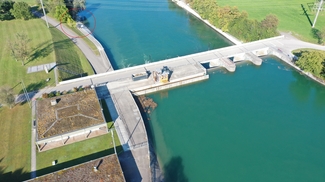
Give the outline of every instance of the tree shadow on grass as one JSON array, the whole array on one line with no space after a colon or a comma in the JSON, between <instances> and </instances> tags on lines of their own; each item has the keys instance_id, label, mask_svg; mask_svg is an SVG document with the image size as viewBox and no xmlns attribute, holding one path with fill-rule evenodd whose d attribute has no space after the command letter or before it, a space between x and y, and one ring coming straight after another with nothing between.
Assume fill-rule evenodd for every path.
<instances>
[{"instance_id":1,"label":"tree shadow on grass","mask_svg":"<svg viewBox=\"0 0 325 182\"><path fill-rule=\"evenodd\" d=\"M34 83L29 84L26 88L27 92L36 91L37 91L42 88L45 87L47 82L45 80L41 80L41 81ZM20 94L24 93L24 91L22 88L19 93Z\"/></svg>"},{"instance_id":2,"label":"tree shadow on grass","mask_svg":"<svg viewBox=\"0 0 325 182\"><path fill-rule=\"evenodd\" d=\"M164 166L164 181L167 182L187 182L189 181L187 177L185 176L184 171L184 167L182 163L182 158L179 156L175 157L172 157L169 162L165 165Z\"/></svg>"},{"instance_id":3,"label":"tree shadow on grass","mask_svg":"<svg viewBox=\"0 0 325 182\"><path fill-rule=\"evenodd\" d=\"M28 62L25 63L25 65L29 63L30 62L34 61L41 58L45 58L47 56L52 52L54 51L53 48L52 43L49 42L51 41L45 41L47 42L43 42L37 45L37 48L35 48L31 51L32 53L28 61Z\"/></svg>"},{"instance_id":4,"label":"tree shadow on grass","mask_svg":"<svg viewBox=\"0 0 325 182\"><path fill-rule=\"evenodd\" d=\"M30 178L30 173L23 170L23 168L15 169L17 170L13 171L5 172L6 169L7 168L0 165L0 176L0 181L4 181L17 182L26 180ZM0 160L0 164L3 160L5 158L1 158Z\"/></svg>"},{"instance_id":5,"label":"tree shadow on grass","mask_svg":"<svg viewBox=\"0 0 325 182\"><path fill-rule=\"evenodd\" d=\"M315 28L313 28L312 27L311 32L312 37L318 40L318 44L322 44L323 43L323 39L322 35L323 33L319 30Z\"/></svg>"},{"instance_id":6,"label":"tree shadow on grass","mask_svg":"<svg viewBox=\"0 0 325 182\"><path fill-rule=\"evenodd\" d=\"M37 44L37 48L36 48L31 51L32 53L28 61L28 62L25 63L25 65L29 63L38 59L47 57L48 55L54 51L54 49L66 49L72 46L71 41L72 40L67 39L65 40L58 41L56 42L50 43L50 41L48 41L41 43L38 46Z\"/></svg>"}]
</instances>

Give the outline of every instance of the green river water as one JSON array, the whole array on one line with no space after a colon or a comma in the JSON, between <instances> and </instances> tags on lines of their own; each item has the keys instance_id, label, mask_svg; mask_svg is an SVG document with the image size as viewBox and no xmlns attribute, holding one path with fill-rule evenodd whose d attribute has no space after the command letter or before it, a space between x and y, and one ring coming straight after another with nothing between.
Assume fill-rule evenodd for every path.
<instances>
[{"instance_id":1,"label":"green river water","mask_svg":"<svg viewBox=\"0 0 325 182\"><path fill-rule=\"evenodd\" d=\"M264 57L262 65L257 67L248 63L237 64L236 73L229 73L223 70L209 70L210 80L150 95L159 106L149 114L150 120L146 123L164 173L166 181L189 181L193 182L236 181L250 182L255 181L288 181L292 182L325 181L325 88L295 71L279 60L271 57ZM166 0L119 0L88 0L87 9L92 11L97 21L96 28L94 34L104 46L113 65L116 69L198 52L231 45L229 42L201 22ZM89 19L89 27L94 25L93 20Z\"/></svg>"}]
</instances>

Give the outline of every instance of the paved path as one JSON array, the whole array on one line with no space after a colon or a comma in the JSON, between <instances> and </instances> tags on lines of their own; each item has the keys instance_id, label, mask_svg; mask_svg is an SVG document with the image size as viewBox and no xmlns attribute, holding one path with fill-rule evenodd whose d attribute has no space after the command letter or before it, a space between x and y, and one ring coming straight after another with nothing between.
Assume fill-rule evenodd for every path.
<instances>
[{"instance_id":1,"label":"paved path","mask_svg":"<svg viewBox=\"0 0 325 182\"><path fill-rule=\"evenodd\" d=\"M35 111L36 113L35 106L35 101L32 101L32 118L31 118L32 120L31 125L32 125L31 129L32 127L31 144L31 179L36 178L36 172L37 168L36 161L36 147L35 143L36 137L36 128L34 127Z\"/></svg>"},{"instance_id":2,"label":"paved path","mask_svg":"<svg viewBox=\"0 0 325 182\"><path fill-rule=\"evenodd\" d=\"M108 66L111 64L109 63L110 64L105 63L101 57L96 55L88 45L82 38L77 38L75 42L75 43L80 49L86 57L91 64L96 74L97 73L104 73L110 70L112 68ZM61 29L60 22L54 19L47 16L48 23L52 25L63 33L66 34L68 34L74 37L78 37L79 36L64 25L62 25L64 31ZM40 17L44 20L45 20L44 16L40 13L36 12L34 12L35 15Z\"/></svg>"},{"instance_id":3,"label":"paved path","mask_svg":"<svg viewBox=\"0 0 325 182\"><path fill-rule=\"evenodd\" d=\"M45 69L46 66L48 70L52 69L56 65L55 61L54 63L50 63L41 65L28 67L27 72L28 73L32 73L42 71Z\"/></svg>"}]
</instances>

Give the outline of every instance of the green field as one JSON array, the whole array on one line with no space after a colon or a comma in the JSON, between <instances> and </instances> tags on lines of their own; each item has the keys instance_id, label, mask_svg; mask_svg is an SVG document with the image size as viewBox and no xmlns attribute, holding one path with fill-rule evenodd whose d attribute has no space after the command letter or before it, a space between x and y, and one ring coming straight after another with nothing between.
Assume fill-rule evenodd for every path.
<instances>
[{"instance_id":1,"label":"green field","mask_svg":"<svg viewBox=\"0 0 325 182\"><path fill-rule=\"evenodd\" d=\"M216 0L220 6L230 5L231 6L237 6L240 10L244 10L248 12L250 18L254 18L260 20L262 20L266 15L271 13L277 15L279 22L278 31L290 32L297 37L303 40L315 43L317 43L318 40L314 38L311 32L311 26L307 16L303 14L302 4L306 10L310 20L313 22L315 17L315 12L310 9L313 4L314 0L274 0L270 1L264 0ZM325 27L325 12L321 12L317 20L315 28L320 30Z\"/></svg>"},{"instance_id":2,"label":"green field","mask_svg":"<svg viewBox=\"0 0 325 182\"><path fill-rule=\"evenodd\" d=\"M30 164L31 148L30 140L31 138L31 113L28 104L18 105L13 108L14 109L9 109L5 107L0 108L0 126L1 130L0 135L1 140L0 141L0 181L20 181L28 179L30 176L30 170L31 162Z\"/></svg>"},{"instance_id":3,"label":"green field","mask_svg":"<svg viewBox=\"0 0 325 182\"><path fill-rule=\"evenodd\" d=\"M14 91L16 94L20 93L22 88L20 84L22 79L29 91L38 89L55 83L54 75L53 71L46 75L45 71L27 74L28 67L48 63L55 62L55 57L52 44L52 36L50 32L46 27L44 21L37 19L26 21L19 20L5 21L0 23L0 45L2 45L0 51L0 70L1 74L0 81L0 86L7 85L11 87L14 87ZM26 33L31 40L30 45L31 56L29 60L25 62L25 66L22 66L21 62L16 62L10 55L9 49L6 45L7 39L13 39L16 33L20 33L22 32ZM46 78L51 78L50 82L45 82Z\"/></svg>"},{"instance_id":4,"label":"green field","mask_svg":"<svg viewBox=\"0 0 325 182\"><path fill-rule=\"evenodd\" d=\"M54 62L59 59L66 65L72 65L75 70L82 70L82 73L93 74L91 67L85 57L77 46L75 46L69 38L62 34L55 28L47 28L44 21L39 19L33 19L28 21L16 20L6 21L0 22L0 70L1 74L0 81L0 86L6 85L13 88L14 94L18 94L22 92L22 85L20 84L22 80L26 86L28 91L36 90L48 86L55 86L54 72L52 70L48 75L44 71L27 74L28 67ZM5 107L0 107L0 127L2 131L0 134L0 181L21 181L30 177L30 156L31 120L31 111L27 103L23 105L17 105L12 109ZM6 43L8 39L13 39L16 33L22 32L26 33L31 40L30 45L30 59L26 61L24 67L20 62L16 62L11 56ZM51 78L49 82L44 81L48 78Z\"/></svg>"},{"instance_id":5,"label":"green field","mask_svg":"<svg viewBox=\"0 0 325 182\"><path fill-rule=\"evenodd\" d=\"M91 160L108 155L114 153L113 143L112 140L111 133L108 134L89 139L84 141L78 142L61 147L42 152L37 152L37 176L42 175L51 172L55 171L75 165ZM115 144L117 147L117 152L122 150L120 143L116 134L114 131L114 136ZM57 159L58 164L52 167L52 161Z\"/></svg>"}]
</instances>

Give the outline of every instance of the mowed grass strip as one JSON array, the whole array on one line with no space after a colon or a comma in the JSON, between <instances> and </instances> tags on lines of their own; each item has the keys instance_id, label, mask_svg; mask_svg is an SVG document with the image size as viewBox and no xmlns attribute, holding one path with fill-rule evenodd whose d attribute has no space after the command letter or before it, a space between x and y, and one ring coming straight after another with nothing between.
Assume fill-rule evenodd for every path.
<instances>
[{"instance_id":1,"label":"mowed grass strip","mask_svg":"<svg viewBox=\"0 0 325 182\"><path fill-rule=\"evenodd\" d=\"M81 51L73 42L73 41L57 29L51 26L50 29L53 39L53 44L55 52L56 62L57 62L60 76L59 80L66 80L80 77L94 74L93 70L85 56Z\"/></svg>"},{"instance_id":2,"label":"mowed grass strip","mask_svg":"<svg viewBox=\"0 0 325 182\"><path fill-rule=\"evenodd\" d=\"M0 86L7 85L14 88L15 95L16 94L20 93L22 88L20 84L21 80L23 80L28 91L41 88L46 86L54 84L54 73L52 72L46 75L45 71L34 73L27 74L28 67L32 66L41 65L47 63L54 62L55 60L54 53L52 45L52 36L46 27L43 21L38 19L34 19L28 21L16 20L0 22L0 66L1 77L0 78ZM14 40L17 33L26 33L31 40L30 44L30 59L26 61L24 67L20 61L16 62L10 54L10 50L7 45L7 40ZM46 78L51 78L51 82L45 82Z\"/></svg>"},{"instance_id":3,"label":"mowed grass strip","mask_svg":"<svg viewBox=\"0 0 325 182\"><path fill-rule=\"evenodd\" d=\"M78 142L61 147L42 152L37 152L37 176L42 175L59 170L91 160L108 155L114 153L113 141L110 133L104 135ZM114 140L117 147L117 152L122 150L118 137L114 130ZM58 164L52 167L52 161L57 160Z\"/></svg>"},{"instance_id":4,"label":"mowed grass strip","mask_svg":"<svg viewBox=\"0 0 325 182\"><path fill-rule=\"evenodd\" d=\"M270 13L277 15L279 22L278 30L280 31L291 32L297 37L303 40L315 43L317 43L318 39L314 38L311 32L311 26L309 21L302 8L302 5L306 10L309 18L313 23L316 13L311 9L314 2L309 0L274 0L270 1L262 0L217 0L217 3L221 6L229 5L232 6L237 6L240 10L244 10L248 12L250 18L261 20L265 18ZM319 14L315 28L320 30L325 27L325 10Z\"/></svg>"},{"instance_id":5,"label":"mowed grass strip","mask_svg":"<svg viewBox=\"0 0 325 182\"><path fill-rule=\"evenodd\" d=\"M27 103L23 105L16 105L13 109L9 109L5 107L0 108L0 126L1 130L0 135L1 140L0 141L0 181L20 181L24 180L29 179L30 176L31 144L30 140L31 138L31 111Z\"/></svg>"}]
</instances>

